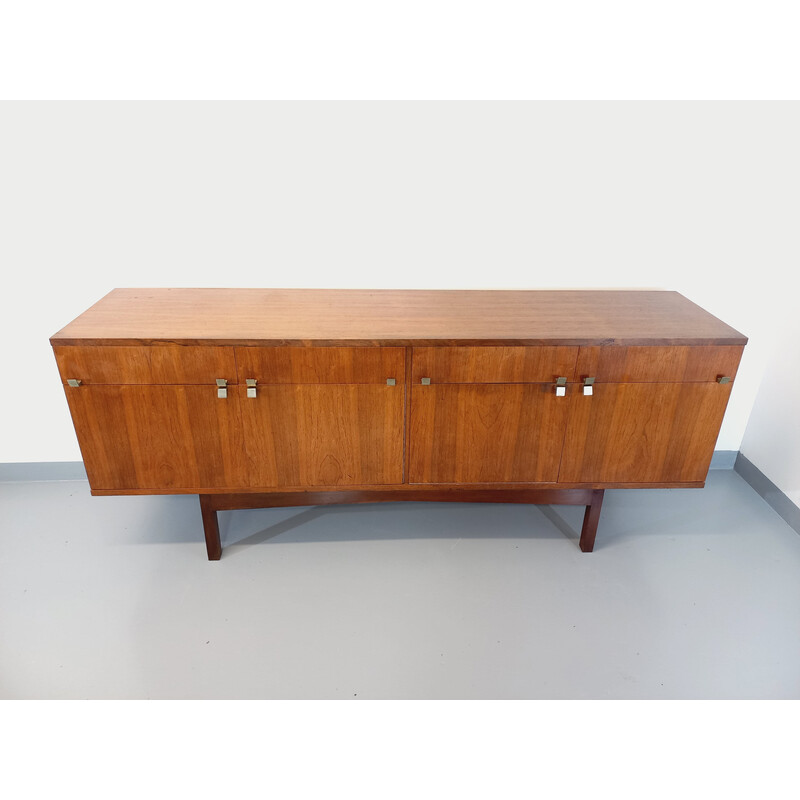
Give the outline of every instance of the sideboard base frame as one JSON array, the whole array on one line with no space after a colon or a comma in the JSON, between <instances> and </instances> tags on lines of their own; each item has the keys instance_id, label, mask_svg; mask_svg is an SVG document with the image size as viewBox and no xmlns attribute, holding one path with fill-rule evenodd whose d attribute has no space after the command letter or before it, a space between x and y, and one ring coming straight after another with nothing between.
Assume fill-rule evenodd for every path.
<instances>
[{"instance_id":1,"label":"sideboard base frame","mask_svg":"<svg viewBox=\"0 0 800 800\"><path fill-rule=\"evenodd\" d=\"M238 510L262 508L404 501L513 503L545 505L586 505L579 543L582 552L592 552L595 540L605 489L463 489L455 488L434 490L412 489L399 491L391 489L218 494L200 494L199 498L209 561L220 560L222 551L217 514L218 511Z\"/></svg>"}]
</instances>

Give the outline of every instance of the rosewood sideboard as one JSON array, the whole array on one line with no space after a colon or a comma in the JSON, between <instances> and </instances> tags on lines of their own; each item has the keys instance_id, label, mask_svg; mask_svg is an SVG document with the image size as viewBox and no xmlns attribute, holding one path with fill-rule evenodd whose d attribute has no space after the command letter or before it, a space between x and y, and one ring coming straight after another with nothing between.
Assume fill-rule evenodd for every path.
<instances>
[{"instance_id":1,"label":"rosewood sideboard","mask_svg":"<svg viewBox=\"0 0 800 800\"><path fill-rule=\"evenodd\" d=\"M558 503L586 505L579 547L592 551L605 488L703 487L746 337L674 291L460 291L217 289L116 289L50 338L93 495L199 494L209 560L221 558L217 511L259 507L407 500Z\"/></svg>"}]
</instances>

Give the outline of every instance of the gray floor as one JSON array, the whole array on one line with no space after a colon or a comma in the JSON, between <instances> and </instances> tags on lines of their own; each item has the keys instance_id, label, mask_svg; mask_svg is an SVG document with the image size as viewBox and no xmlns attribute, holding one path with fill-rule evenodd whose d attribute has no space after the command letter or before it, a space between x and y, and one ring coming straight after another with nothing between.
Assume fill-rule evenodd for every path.
<instances>
[{"instance_id":1,"label":"gray floor","mask_svg":"<svg viewBox=\"0 0 800 800\"><path fill-rule=\"evenodd\" d=\"M420 503L222 512L223 560L206 562L197 497L90 498L86 482L0 483L0 698L800 698L800 537L733 470L711 471L706 490L620 490L607 492L595 554L581 554L577 545L582 508Z\"/></svg>"}]
</instances>

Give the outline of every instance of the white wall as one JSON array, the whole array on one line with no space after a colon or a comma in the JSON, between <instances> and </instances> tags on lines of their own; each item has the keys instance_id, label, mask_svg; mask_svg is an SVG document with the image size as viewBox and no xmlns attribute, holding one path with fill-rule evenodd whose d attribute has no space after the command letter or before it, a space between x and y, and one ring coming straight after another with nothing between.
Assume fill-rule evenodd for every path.
<instances>
[{"instance_id":1,"label":"white wall","mask_svg":"<svg viewBox=\"0 0 800 800\"><path fill-rule=\"evenodd\" d=\"M789 307L784 272L798 267L800 104L790 103L225 103L0 104L0 231L2 378L0 397L0 462L78 460L80 456L47 338L114 286L220 286L472 288L665 288L678 290L750 337L717 447L738 450L771 346L771 323L776 308Z\"/></svg>"},{"instance_id":2,"label":"white wall","mask_svg":"<svg viewBox=\"0 0 800 800\"><path fill-rule=\"evenodd\" d=\"M742 442L741 452L790 498L796 505L800 507L800 316L777 318L775 338L778 345L771 351Z\"/></svg>"}]
</instances>

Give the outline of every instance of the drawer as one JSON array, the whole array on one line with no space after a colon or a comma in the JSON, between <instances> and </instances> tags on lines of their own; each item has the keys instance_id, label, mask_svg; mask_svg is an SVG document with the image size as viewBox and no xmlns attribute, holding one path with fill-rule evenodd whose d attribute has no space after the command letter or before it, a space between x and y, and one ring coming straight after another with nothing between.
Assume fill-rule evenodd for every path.
<instances>
[{"instance_id":1,"label":"drawer","mask_svg":"<svg viewBox=\"0 0 800 800\"><path fill-rule=\"evenodd\" d=\"M581 381L587 377L595 377L597 382L629 383L668 382L715 382L719 377L728 376L732 381L736 374L743 349L741 346L614 346L603 346L581 347L576 368L576 380Z\"/></svg>"},{"instance_id":2,"label":"drawer","mask_svg":"<svg viewBox=\"0 0 800 800\"><path fill-rule=\"evenodd\" d=\"M559 377L566 377L569 381L573 380L579 347L565 346L444 346L440 347L414 347L412 357L412 382L416 385L424 378L429 379L432 384L453 383L527 383L554 382Z\"/></svg>"},{"instance_id":3,"label":"drawer","mask_svg":"<svg viewBox=\"0 0 800 800\"><path fill-rule=\"evenodd\" d=\"M260 384L385 384L388 379L394 379L397 385L405 384L405 347L341 347L265 346L261 347L235 347L239 379L243 384L246 379L255 379Z\"/></svg>"},{"instance_id":4,"label":"drawer","mask_svg":"<svg viewBox=\"0 0 800 800\"><path fill-rule=\"evenodd\" d=\"M231 383L236 383L236 366L232 347L163 345L143 346L97 346L54 346L54 351L62 381L77 379L86 385L101 384L115 385L130 384L213 384L217 378L224 379Z\"/></svg>"}]
</instances>

